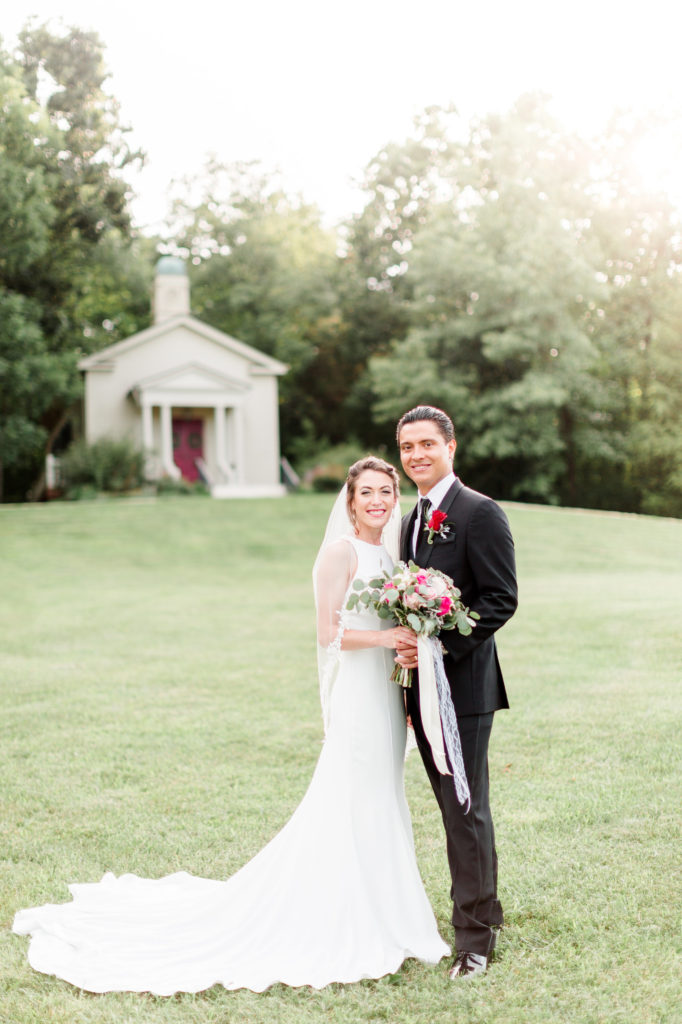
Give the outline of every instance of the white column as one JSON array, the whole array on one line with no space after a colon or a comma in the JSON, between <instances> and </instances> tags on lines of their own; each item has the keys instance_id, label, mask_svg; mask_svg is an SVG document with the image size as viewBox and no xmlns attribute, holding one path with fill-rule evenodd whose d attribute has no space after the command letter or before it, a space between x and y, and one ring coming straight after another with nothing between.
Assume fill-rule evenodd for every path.
<instances>
[{"instance_id":1,"label":"white column","mask_svg":"<svg viewBox=\"0 0 682 1024\"><path fill-rule=\"evenodd\" d=\"M154 447L153 432L153 408L151 404L142 399L142 424L143 446L145 461L145 474L148 480L154 476L154 462L153 451Z\"/></svg>"},{"instance_id":2,"label":"white column","mask_svg":"<svg viewBox=\"0 0 682 1024\"><path fill-rule=\"evenodd\" d=\"M234 426L234 438L233 445L235 472L235 482L240 484L244 482L244 464L245 460L244 451L244 434L243 411L241 407L237 406L233 409L232 418Z\"/></svg>"},{"instance_id":3,"label":"white column","mask_svg":"<svg viewBox=\"0 0 682 1024\"><path fill-rule=\"evenodd\" d=\"M225 483L230 482L232 475L227 461L226 442L226 424L225 407L221 405L215 405L214 410L215 439L216 457L216 463L219 471Z\"/></svg>"},{"instance_id":4,"label":"white column","mask_svg":"<svg viewBox=\"0 0 682 1024\"><path fill-rule=\"evenodd\" d=\"M161 414L161 454L162 466L166 473L173 478L178 479L181 475L180 471L173 461L172 434L172 410L170 405L164 404L160 406Z\"/></svg>"}]
</instances>

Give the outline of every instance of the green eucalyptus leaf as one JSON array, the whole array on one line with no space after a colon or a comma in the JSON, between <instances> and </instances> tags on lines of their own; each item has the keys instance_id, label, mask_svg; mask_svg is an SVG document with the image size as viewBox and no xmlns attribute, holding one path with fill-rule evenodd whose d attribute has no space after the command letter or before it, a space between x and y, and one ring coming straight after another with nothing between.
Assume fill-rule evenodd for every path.
<instances>
[{"instance_id":1,"label":"green eucalyptus leaf","mask_svg":"<svg viewBox=\"0 0 682 1024\"><path fill-rule=\"evenodd\" d=\"M457 609L456 614L457 628L461 635L466 636L471 634L472 628L467 619L466 612L462 609Z\"/></svg>"}]
</instances>

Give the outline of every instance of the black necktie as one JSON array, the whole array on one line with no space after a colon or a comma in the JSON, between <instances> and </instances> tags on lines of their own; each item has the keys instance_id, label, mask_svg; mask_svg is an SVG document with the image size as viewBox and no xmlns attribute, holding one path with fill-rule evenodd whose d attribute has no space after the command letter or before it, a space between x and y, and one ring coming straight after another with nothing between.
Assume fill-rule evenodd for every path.
<instances>
[{"instance_id":1,"label":"black necktie","mask_svg":"<svg viewBox=\"0 0 682 1024\"><path fill-rule=\"evenodd\" d=\"M421 539L422 533L428 522L430 516L431 506L430 501L426 498L419 498L418 516L419 524L415 541L413 547L415 556Z\"/></svg>"}]
</instances>

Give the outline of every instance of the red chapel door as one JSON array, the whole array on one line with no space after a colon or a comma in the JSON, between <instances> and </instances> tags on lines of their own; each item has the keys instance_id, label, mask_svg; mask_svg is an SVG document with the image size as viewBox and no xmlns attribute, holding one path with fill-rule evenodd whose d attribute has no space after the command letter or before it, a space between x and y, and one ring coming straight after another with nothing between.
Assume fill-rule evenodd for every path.
<instances>
[{"instance_id":1,"label":"red chapel door","mask_svg":"<svg viewBox=\"0 0 682 1024\"><path fill-rule=\"evenodd\" d=\"M173 458L175 463L179 468L184 479L191 482L196 481L199 476L196 459L203 458L203 420L199 419L186 420L182 419L173 419L172 429L173 433Z\"/></svg>"}]
</instances>

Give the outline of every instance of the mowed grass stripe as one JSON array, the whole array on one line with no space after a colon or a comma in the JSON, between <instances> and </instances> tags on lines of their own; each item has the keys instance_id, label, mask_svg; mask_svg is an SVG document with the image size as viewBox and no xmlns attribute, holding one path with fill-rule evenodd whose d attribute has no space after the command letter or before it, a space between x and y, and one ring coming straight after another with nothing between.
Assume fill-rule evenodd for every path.
<instances>
[{"instance_id":1,"label":"mowed grass stripe","mask_svg":"<svg viewBox=\"0 0 682 1024\"><path fill-rule=\"evenodd\" d=\"M502 899L508 915L496 963L485 978L467 987L447 983L444 970L409 961L396 977L316 992L275 987L266 994L211 992L166 1000L126 994L92 997L29 970L25 941L8 933L16 908L68 899L67 883L128 871L154 877L179 870L219 878L230 875L281 827L304 794L321 745L310 571L332 499L297 495L283 500L218 502L180 498L6 507L0 509L0 704L2 708L0 852L0 1020L16 1024L130 1022L421 1022L673 1022L679 1002L679 686L682 664L682 525L679 521L516 505L506 506L516 539L521 597L519 612L498 638L513 709L496 717L490 756ZM447 868L438 811L415 753L407 763L407 787L422 874L444 935L450 940Z\"/></svg>"}]
</instances>

